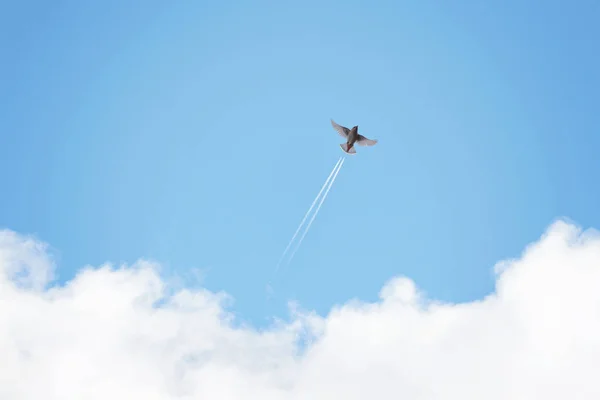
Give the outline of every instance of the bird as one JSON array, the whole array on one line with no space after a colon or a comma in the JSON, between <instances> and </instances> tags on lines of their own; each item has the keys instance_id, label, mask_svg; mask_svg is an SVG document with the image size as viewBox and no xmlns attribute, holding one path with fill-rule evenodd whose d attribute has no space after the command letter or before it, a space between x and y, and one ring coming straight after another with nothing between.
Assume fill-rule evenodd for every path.
<instances>
[{"instance_id":1,"label":"bird","mask_svg":"<svg viewBox=\"0 0 600 400\"><path fill-rule=\"evenodd\" d=\"M377 140L369 139L362 135L358 133L358 126L355 126L351 129L349 129L336 123L332 118L331 123L333 127L338 133L341 136L346 139L346 143L339 144L340 146L345 153L353 155L357 153L354 147L355 143L361 146L371 146L375 145L378 141Z\"/></svg>"}]
</instances>

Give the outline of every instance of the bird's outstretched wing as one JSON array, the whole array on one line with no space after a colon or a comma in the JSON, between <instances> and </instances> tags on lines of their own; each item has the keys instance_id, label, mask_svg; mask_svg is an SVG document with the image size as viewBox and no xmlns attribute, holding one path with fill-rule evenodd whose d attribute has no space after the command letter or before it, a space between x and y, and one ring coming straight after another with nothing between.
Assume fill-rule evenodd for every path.
<instances>
[{"instance_id":1,"label":"bird's outstretched wing","mask_svg":"<svg viewBox=\"0 0 600 400\"><path fill-rule=\"evenodd\" d=\"M374 145L379 141L375 140L369 139L364 136L359 134L357 138L357 139L356 143L361 146L372 146Z\"/></svg>"},{"instance_id":2,"label":"bird's outstretched wing","mask_svg":"<svg viewBox=\"0 0 600 400\"><path fill-rule=\"evenodd\" d=\"M333 127L338 133L338 134L344 138L348 138L347 137L350 131L349 129L338 124L331 120L331 123Z\"/></svg>"}]
</instances>

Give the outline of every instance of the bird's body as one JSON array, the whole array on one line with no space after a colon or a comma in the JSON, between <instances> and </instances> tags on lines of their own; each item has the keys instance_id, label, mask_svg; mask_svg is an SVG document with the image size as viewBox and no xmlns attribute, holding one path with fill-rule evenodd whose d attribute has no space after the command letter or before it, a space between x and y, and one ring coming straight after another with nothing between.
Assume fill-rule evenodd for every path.
<instances>
[{"instance_id":1,"label":"bird's body","mask_svg":"<svg viewBox=\"0 0 600 400\"><path fill-rule=\"evenodd\" d=\"M378 140L372 140L367 138L363 136L358 133L358 126L355 126L351 129L349 129L336 123L331 119L331 123L333 127L338 133L341 136L346 139L345 143L340 144L341 149L348 154L356 154L356 151L354 145L357 144L361 146L372 146L376 144Z\"/></svg>"}]
</instances>

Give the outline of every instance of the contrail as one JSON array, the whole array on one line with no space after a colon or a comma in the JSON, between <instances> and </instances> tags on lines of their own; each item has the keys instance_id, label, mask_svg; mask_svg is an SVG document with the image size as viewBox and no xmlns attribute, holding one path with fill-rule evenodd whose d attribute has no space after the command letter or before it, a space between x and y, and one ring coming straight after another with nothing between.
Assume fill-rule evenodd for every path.
<instances>
[{"instance_id":1,"label":"contrail","mask_svg":"<svg viewBox=\"0 0 600 400\"><path fill-rule=\"evenodd\" d=\"M334 167L312 203L309 209L304 216L297 229L293 236L289 242L277 264L276 269L275 267L275 272L277 272L281 262L284 258L291 245L298 234L300 230L306 219L314 207L317 201L338 167L343 161L343 157L340 157L337 161Z\"/></svg>"},{"instance_id":2,"label":"contrail","mask_svg":"<svg viewBox=\"0 0 600 400\"><path fill-rule=\"evenodd\" d=\"M292 253L289 259L287 264L290 264L295 254L298 250L304 238L308 232L310 228L329 192L345 160L346 159L342 159L341 164L340 162L338 166L336 163L337 169L330 182L328 187L323 196L313 215L308 224L295 249Z\"/></svg>"}]
</instances>

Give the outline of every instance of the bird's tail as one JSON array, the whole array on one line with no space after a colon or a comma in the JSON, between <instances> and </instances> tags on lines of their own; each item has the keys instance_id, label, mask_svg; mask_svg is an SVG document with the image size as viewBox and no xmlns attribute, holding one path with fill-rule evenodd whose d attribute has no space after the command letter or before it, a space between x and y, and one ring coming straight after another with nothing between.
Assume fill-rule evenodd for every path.
<instances>
[{"instance_id":1,"label":"bird's tail","mask_svg":"<svg viewBox=\"0 0 600 400\"><path fill-rule=\"evenodd\" d=\"M353 145L350 149L348 149L348 145L347 143L344 143L340 144L340 146L345 153L350 154L356 154L356 150L355 149Z\"/></svg>"}]
</instances>

